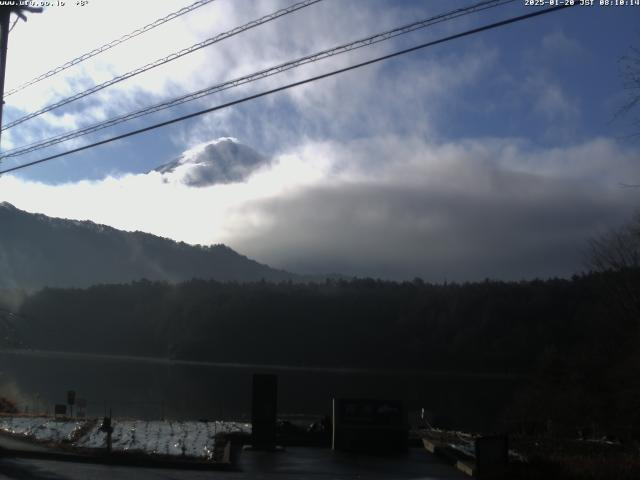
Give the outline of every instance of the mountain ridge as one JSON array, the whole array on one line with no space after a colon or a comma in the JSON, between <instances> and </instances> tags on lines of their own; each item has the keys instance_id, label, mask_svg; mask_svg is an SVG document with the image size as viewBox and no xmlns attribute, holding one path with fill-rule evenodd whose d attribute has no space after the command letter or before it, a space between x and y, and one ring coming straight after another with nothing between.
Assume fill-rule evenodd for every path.
<instances>
[{"instance_id":1,"label":"mountain ridge","mask_svg":"<svg viewBox=\"0 0 640 480\"><path fill-rule=\"evenodd\" d=\"M196 278L242 282L265 280L270 281L301 280L301 276L260 263L245 256L222 244L209 246L191 245L140 231L128 232L87 220L78 220L50 217L43 214L26 212L7 202L1 202L0 210L0 288L84 287L101 283L125 283L141 279L160 280L175 283Z\"/></svg>"}]
</instances>

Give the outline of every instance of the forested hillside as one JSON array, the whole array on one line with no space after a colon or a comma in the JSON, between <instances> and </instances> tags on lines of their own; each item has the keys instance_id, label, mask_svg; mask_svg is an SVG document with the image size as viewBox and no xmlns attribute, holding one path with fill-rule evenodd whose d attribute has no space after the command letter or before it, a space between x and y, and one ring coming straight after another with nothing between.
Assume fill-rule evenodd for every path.
<instances>
[{"instance_id":1,"label":"forested hillside","mask_svg":"<svg viewBox=\"0 0 640 480\"><path fill-rule=\"evenodd\" d=\"M530 379L508 415L523 421L557 418L559 423L583 422L586 417L602 424L619 426L638 416L632 402L640 393L637 318L619 307L618 286L628 286L639 278L637 270L615 273L601 273L562 279L510 283L489 281L465 284L431 285L419 281L396 283L367 279L348 281L329 281L319 284L265 283L238 284L196 280L176 285L144 281L123 285L107 285L81 289L46 289L26 299L20 309L19 335L31 348L151 356L215 361L320 366L406 369L472 373L521 374Z\"/></svg>"},{"instance_id":2,"label":"forested hillside","mask_svg":"<svg viewBox=\"0 0 640 480\"><path fill-rule=\"evenodd\" d=\"M91 222L54 218L39 214L32 214L18 209L5 202L0 205L0 288L15 288L36 289L44 286L81 287L102 283L117 283L128 282L144 278L172 282L178 282L196 278L243 282L262 280L279 281L299 278L293 274L271 268L239 254L225 245L195 246L142 232L127 232Z\"/></svg>"}]
</instances>

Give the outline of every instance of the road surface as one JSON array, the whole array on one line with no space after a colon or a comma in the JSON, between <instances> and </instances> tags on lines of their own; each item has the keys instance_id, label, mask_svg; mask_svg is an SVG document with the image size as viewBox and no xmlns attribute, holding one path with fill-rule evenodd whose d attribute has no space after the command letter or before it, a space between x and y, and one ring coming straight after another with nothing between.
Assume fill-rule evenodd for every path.
<instances>
[{"instance_id":1,"label":"road surface","mask_svg":"<svg viewBox=\"0 0 640 480\"><path fill-rule=\"evenodd\" d=\"M252 480L303 479L326 480L384 479L413 480L463 480L469 478L450 466L445 464L423 449L413 448L405 455L383 458L364 455L350 455L333 452L327 449L305 448L292 448L275 453L243 451L239 453L237 469L230 471L195 471L104 465L21 458L0 458L0 480L82 480L86 479L105 480L109 479L138 480L196 480L203 479L237 480L241 479Z\"/></svg>"}]
</instances>

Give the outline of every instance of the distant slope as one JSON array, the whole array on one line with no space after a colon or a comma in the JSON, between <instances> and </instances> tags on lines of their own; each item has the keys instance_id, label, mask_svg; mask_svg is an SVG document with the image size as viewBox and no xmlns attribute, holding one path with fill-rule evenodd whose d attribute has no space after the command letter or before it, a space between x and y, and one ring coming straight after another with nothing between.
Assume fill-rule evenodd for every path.
<instances>
[{"instance_id":1,"label":"distant slope","mask_svg":"<svg viewBox=\"0 0 640 480\"><path fill-rule=\"evenodd\" d=\"M161 280L176 282L197 278L244 282L264 279L268 281L297 280L297 275L268 267L241 255L224 245L205 247L194 246L141 232L126 232L88 221L77 221L53 218L43 215L24 212L5 202L0 204L0 288L39 288L44 286L81 287L102 283L122 283L140 279Z\"/></svg>"}]
</instances>

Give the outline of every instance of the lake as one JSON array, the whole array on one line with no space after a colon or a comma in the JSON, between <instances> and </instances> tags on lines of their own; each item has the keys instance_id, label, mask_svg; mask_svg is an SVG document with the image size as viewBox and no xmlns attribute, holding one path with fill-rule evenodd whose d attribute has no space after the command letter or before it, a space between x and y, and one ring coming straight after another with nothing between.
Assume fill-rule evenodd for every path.
<instances>
[{"instance_id":1,"label":"lake","mask_svg":"<svg viewBox=\"0 0 640 480\"><path fill-rule=\"evenodd\" d=\"M257 373L278 374L278 412L290 418L312 419L330 414L332 397L398 399L405 402L411 424L416 423L418 412L424 407L431 422L443 427L490 431L499 429L499 418L524 379L509 375L482 375L460 372L402 371L326 368L302 368L295 366L272 366L179 361L153 358L11 350L0 352L0 393L17 401L21 411L53 412L53 404L66 403L66 391L75 389L77 397L87 400L87 416L99 416L111 408L114 416L147 419L165 418L179 420L195 419L250 420L252 374Z\"/></svg>"}]
</instances>

